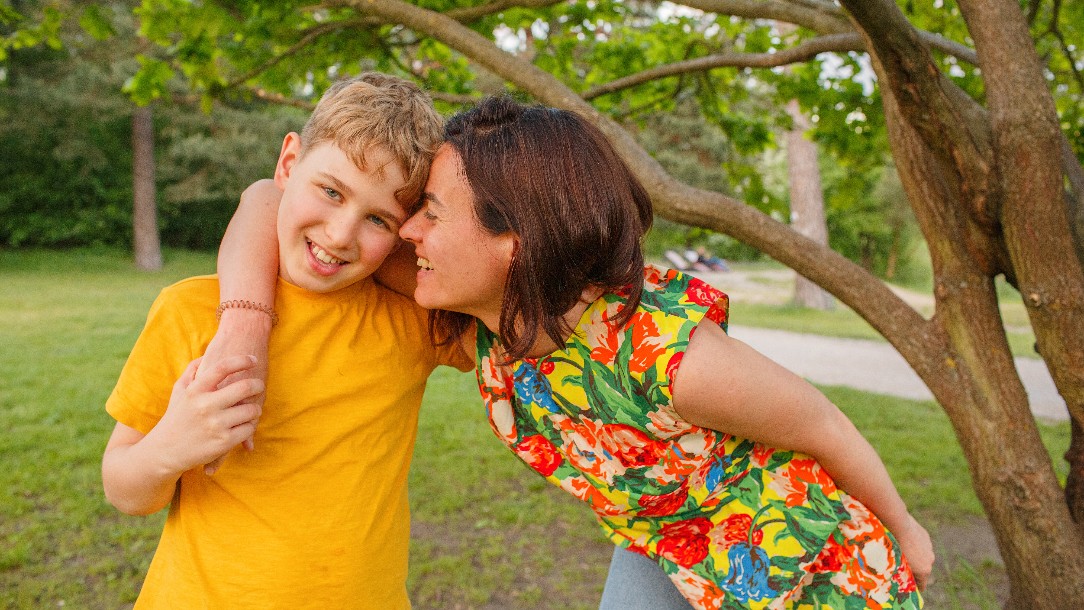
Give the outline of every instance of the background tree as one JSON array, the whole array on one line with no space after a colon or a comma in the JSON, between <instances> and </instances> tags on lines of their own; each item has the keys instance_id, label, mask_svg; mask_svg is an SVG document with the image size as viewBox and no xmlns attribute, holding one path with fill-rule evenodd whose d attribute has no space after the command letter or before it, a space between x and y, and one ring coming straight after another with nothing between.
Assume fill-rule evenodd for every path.
<instances>
[{"instance_id":1,"label":"background tree","mask_svg":"<svg viewBox=\"0 0 1084 610\"><path fill-rule=\"evenodd\" d=\"M172 66L208 95L311 96L337 76L369 68L409 74L430 88L444 105L471 95L481 73L499 76L520 94L583 114L609 135L649 191L661 217L730 234L800 272L856 311L899 350L935 395L953 423L1010 575L1012 605L1019 608L1084 608L1084 492L1084 274L1075 253L1069 213L1079 219L1079 164L1081 116L1071 100L1080 94L1077 48L1064 43L1080 8L1045 3L1002 0L943 2L936 8L886 0L813 0L686 0L680 3L530 0L461 4L430 0L415 5L395 0L334 0L318 7L292 2L185 3L144 0L144 34L172 51ZM685 184L667 172L625 128L630 108L672 112L685 91L693 93L703 117L720 127L738 147L764 124L743 111L741 103L758 91L775 92L777 104L796 97L813 112L819 141L836 139L837 151L869 145L843 133L883 134L933 263L936 312L927 320L899 299L869 271L726 193ZM1066 499L1040 441L1000 321L994 278L1001 274L1021 290L1041 352L1069 408L1074 432ZM863 64L877 73L877 94L855 93ZM773 21L797 25L797 36L784 42L771 34ZM822 70L824 53L836 58L835 76ZM772 70L794 64L793 78ZM747 192L732 183L734 196L745 199ZM870 155L879 168L885 157Z\"/></svg>"},{"instance_id":2,"label":"background tree","mask_svg":"<svg viewBox=\"0 0 1084 610\"><path fill-rule=\"evenodd\" d=\"M133 246L133 111L137 106L123 89L129 79L136 88L155 65L150 59L138 60L134 2L93 3L17 2L19 19L0 26L0 40L20 42L0 46L0 118L0 245L62 247L95 244ZM153 114L155 128L153 186L156 221L147 225L159 230L165 246L215 248L244 187L272 170L283 134L304 124L305 111L287 106L243 99L211 104L204 110L180 79L166 85Z\"/></svg>"}]
</instances>

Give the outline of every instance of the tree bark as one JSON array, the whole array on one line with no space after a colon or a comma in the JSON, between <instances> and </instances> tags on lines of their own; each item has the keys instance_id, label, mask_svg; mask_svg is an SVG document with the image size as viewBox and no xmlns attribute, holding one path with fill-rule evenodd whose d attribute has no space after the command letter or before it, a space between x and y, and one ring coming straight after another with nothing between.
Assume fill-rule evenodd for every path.
<instances>
[{"instance_id":1,"label":"tree bark","mask_svg":"<svg viewBox=\"0 0 1084 610\"><path fill-rule=\"evenodd\" d=\"M144 270L161 270L162 262L159 233L156 216L156 198L153 117L150 105L135 108L132 118L133 186L133 246L135 263L138 268Z\"/></svg>"},{"instance_id":2,"label":"tree bark","mask_svg":"<svg viewBox=\"0 0 1084 610\"><path fill-rule=\"evenodd\" d=\"M1010 578L1012 606L1033 609L1084 607L1084 538L1074 526L1027 406L1027 399L1014 368L1000 319L992 278L1002 268L1019 278L1033 278L1034 259L1055 260L1042 247L1021 254L1020 235L998 221L1011 209L1024 216L1023 206L1047 206L1034 200L1050 193L1014 194L1003 177L1017 173L1005 164L1022 164L1027 175L1036 171L1037 156L1009 159L997 153L1007 124L994 120L993 100L989 116L967 111L941 82L927 51L899 30L886 37L881 30L887 21L905 22L894 3L844 0L860 29L866 29L882 89L893 150L903 183L930 247L935 272L937 312L932 321L947 338L946 362L962 371L957 387L944 394L930 386L951 419L971 468L976 490L995 531ZM1063 220L1065 216L1060 188L1056 190ZM1034 243L1044 241L1031 229L1029 237ZM1060 164L1055 157L1052 165L1060 178ZM963 121L944 126L950 116ZM1008 17L1001 15L993 23L1003 24ZM1046 91L1044 83L1029 86ZM1047 269L1053 278L1063 273ZM1039 210L1039 216L1053 222Z\"/></svg>"},{"instance_id":3,"label":"tree bark","mask_svg":"<svg viewBox=\"0 0 1084 610\"><path fill-rule=\"evenodd\" d=\"M959 3L976 45L984 71L996 162L1004 195L1001 218L1010 259L1036 338L1038 351L1044 359L1079 431L1084 423L1084 317L1084 276L1066 208L1062 162L1062 135L1052 96L1043 75L1043 66L1033 47L1025 18L1016 1L992 0L979 4L966 0ZM1084 468L1084 455L1070 453L1077 463L1070 463L1069 489L1084 488L1081 472ZM1072 514L1084 515L1084 499L1075 494L1066 497L1077 505L1069 507Z\"/></svg>"},{"instance_id":4,"label":"tree bark","mask_svg":"<svg viewBox=\"0 0 1084 610\"><path fill-rule=\"evenodd\" d=\"M809 139L806 133L811 126L796 100L791 100L785 109L792 120L793 125L786 135L786 140L790 203L790 221L794 230L821 245L828 246L828 233L816 143ZM798 306L820 310L831 310L835 304L832 295L796 271L794 301Z\"/></svg>"}]
</instances>

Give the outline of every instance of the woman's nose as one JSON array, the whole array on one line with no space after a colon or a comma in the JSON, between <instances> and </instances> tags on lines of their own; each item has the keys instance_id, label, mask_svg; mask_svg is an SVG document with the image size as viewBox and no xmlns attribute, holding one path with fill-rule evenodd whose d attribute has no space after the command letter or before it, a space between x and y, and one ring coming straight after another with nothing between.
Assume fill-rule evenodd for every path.
<instances>
[{"instance_id":1,"label":"woman's nose","mask_svg":"<svg viewBox=\"0 0 1084 610\"><path fill-rule=\"evenodd\" d=\"M420 234L418 219L420 213L416 213L409 217L404 224L400 227L399 234L402 239L415 243L419 242Z\"/></svg>"}]
</instances>

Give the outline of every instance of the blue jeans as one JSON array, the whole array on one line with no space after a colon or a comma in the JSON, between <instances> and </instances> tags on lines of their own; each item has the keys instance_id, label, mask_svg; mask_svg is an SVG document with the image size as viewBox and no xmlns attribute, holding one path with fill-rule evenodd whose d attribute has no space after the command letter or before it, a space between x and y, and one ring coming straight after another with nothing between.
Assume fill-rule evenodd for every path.
<instances>
[{"instance_id":1,"label":"blue jeans","mask_svg":"<svg viewBox=\"0 0 1084 610\"><path fill-rule=\"evenodd\" d=\"M692 606L678 591L676 587L660 566L654 561L642 555L617 547L614 552L599 608L599 610L692 610Z\"/></svg>"}]
</instances>

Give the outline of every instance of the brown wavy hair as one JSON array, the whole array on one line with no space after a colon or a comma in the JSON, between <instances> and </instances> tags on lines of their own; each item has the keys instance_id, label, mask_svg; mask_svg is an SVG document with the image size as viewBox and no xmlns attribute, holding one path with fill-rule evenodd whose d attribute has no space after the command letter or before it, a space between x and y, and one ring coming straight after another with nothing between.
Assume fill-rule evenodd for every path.
<instances>
[{"instance_id":1,"label":"brown wavy hair","mask_svg":"<svg viewBox=\"0 0 1084 610\"><path fill-rule=\"evenodd\" d=\"M627 323L636 309L643 284L642 238L652 223L652 207L648 194L600 130L574 112L534 105L528 106L503 96L486 98L475 107L451 117L445 126L445 139L461 157L465 176L473 192L475 217L483 229L494 235L514 232L520 239L507 275L498 331L508 362L525 357L541 330L558 345L562 345L572 330L563 318L590 285L609 291L629 290L628 303L616 319L619 324ZM456 312L436 311L430 319L431 333L444 343L455 339L467 330L473 318Z\"/></svg>"}]
</instances>

